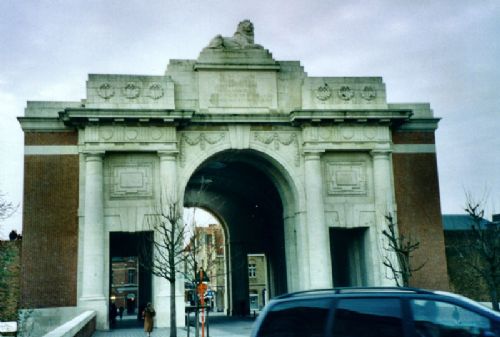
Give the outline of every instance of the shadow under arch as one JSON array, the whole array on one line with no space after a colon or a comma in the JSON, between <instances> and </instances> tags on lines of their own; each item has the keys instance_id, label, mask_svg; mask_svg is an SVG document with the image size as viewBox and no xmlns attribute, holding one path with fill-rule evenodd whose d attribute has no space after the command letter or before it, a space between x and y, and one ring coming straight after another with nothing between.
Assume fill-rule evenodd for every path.
<instances>
[{"instance_id":1,"label":"shadow under arch","mask_svg":"<svg viewBox=\"0 0 500 337\"><path fill-rule=\"evenodd\" d=\"M184 191L184 207L201 207L216 216L223 227L226 240L226 259L228 274L228 315L247 315L249 311L248 277L247 254L262 253L267 256L267 283L270 287L266 290L270 298L288 291L287 269L293 260L290 254L290 249L286 249L286 243L290 244L289 229L293 224L287 223L288 214L296 212L296 200L293 184L280 167L265 154L254 150L227 150L212 155L204 160L194 171L187 182Z\"/></svg>"}]
</instances>

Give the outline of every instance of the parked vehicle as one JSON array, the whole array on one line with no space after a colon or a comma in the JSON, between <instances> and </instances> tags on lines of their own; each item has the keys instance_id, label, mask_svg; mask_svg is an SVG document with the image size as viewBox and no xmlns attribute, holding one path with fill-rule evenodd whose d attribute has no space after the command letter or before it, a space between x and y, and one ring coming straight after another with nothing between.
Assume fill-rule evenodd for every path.
<instances>
[{"instance_id":1,"label":"parked vehicle","mask_svg":"<svg viewBox=\"0 0 500 337\"><path fill-rule=\"evenodd\" d=\"M469 336L500 337L500 314L489 309L467 298L451 293L412 288L399 288L374 287L370 288L341 288L307 291L292 293L275 298L266 306L255 323L251 337L465 337Z\"/></svg>"}]
</instances>

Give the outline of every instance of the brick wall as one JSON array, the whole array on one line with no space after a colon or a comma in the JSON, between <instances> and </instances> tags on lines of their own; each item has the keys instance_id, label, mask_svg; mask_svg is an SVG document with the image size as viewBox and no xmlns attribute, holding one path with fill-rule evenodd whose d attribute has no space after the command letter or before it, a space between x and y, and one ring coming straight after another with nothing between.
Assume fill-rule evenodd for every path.
<instances>
[{"instance_id":1,"label":"brick wall","mask_svg":"<svg viewBox=\"0 0 500 337\"><path fill-rule=\"evenodd\" d=\"M25 142L25 145L77 145L78 136L77 132L47 132L43 133L37 132L25 132L24 138Z\"/></svg>"},{"instance_id":2,"label":"brick wall","mask_svg":"<svg viewBox=\"0 0 500 337\"><path fill-rule=\"evenodd\" d=\"M420 248L414 253L413 266L425 265L421 270L415 273L411 281L412 286L436 289L449 290L449 284L445 252L444 237L441 216L439 188L436 153L393 153L393 159L394 179L396 199L398 214L398 225L402 234L410 235L420 242ZM434 144L434 134L430 132L394 132L393 137L394 144Z\"/></svg>"},{"instance_id":3,"label":"brick wall","mask_svg":"<svg viewBox=\"0 0 500 337\"><path fill-rule=\"evenodd\" d=\"M79 159L78 155L26 155L24 166L23 248L22 263L22 306L40 308L45 307L76 306L78 224L78 203ZM25 133L25 145L76 145L76 133Z\"/></svg>"}]
</instances>

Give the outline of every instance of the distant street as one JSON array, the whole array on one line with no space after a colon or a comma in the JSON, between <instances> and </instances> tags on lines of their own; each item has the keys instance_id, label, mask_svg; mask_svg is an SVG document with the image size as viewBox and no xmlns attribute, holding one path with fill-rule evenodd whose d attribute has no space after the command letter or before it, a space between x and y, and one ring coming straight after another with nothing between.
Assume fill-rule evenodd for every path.
<instances>
[{"instance_id":1,"label":"distant street","mask_svg":"<svg viewBox=\"0 0 500 337\"><path fill-rule=\"evenodd\" d=\"M250 335L254 320L253 318L230 317L224 316L211 316L209 323L209 336L205 335L205 337L249 337ZM136 323L135 318L130 316L128 317L125 316L122 321L118 318L117 324L118 328L107 331L96 331L93 335L93 337L143 337L145 336L142 326L137 326ZM169 328L158 328L153 330L151 337L169 337ZM187 327L178 328L178 337L187 337ZM190 327L190 337L194 337L195 335L194 327Z\"/></svg>"}]
</instances>

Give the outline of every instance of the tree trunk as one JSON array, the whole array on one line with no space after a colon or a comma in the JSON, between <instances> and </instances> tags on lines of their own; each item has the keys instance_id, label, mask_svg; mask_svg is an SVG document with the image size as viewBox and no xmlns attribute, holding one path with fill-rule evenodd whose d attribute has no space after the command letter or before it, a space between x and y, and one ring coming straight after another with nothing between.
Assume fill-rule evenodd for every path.
<instances>
[{"instance_id":1,"label":"tree trunk","mask_svg":"<svg viewBox=\"0 0 500 337\"><path fill-rule=\"evenodd\" d=\"M170 304L170 337L177 337L176 313L176 282L174 277L174 281L170 281L170 299L171 297Z\"/></svg>"},{"instance_id":2,"label":"tree trunk","mask_svg":"<svg viewBox=\"0 0 500 337\"><path fill-rule=\"evenodd\" d=\"M493 310L497 311L498 312L500 311L499 304L498 294L496 290L496 285L491 286L490 295Z\"/></svg>"}]
</instances>

